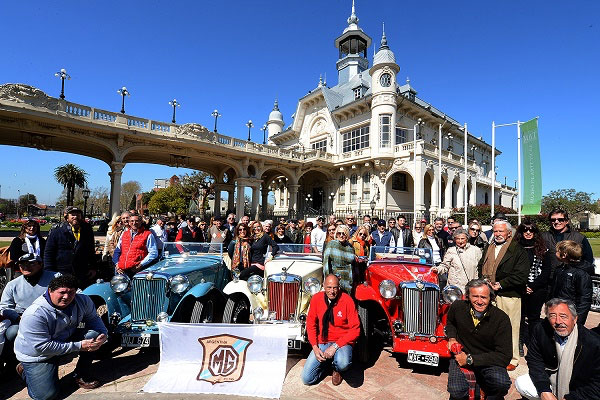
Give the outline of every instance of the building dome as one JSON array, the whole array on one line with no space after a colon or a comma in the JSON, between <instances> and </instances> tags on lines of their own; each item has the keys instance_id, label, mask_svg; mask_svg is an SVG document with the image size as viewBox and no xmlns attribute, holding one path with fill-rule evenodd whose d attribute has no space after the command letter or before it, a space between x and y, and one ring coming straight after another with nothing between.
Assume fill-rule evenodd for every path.
<instances>
[{"instance_id":1,"label":"building dome","mask_svg":"<svg viewBox=\"0 0 600 400\"><path fill-rule=\"evenodd\" d=\"M278 107L278 100L275 100L274 106L273 109L269 115L269 122L272 122L279 121L283 122L283 116Z\"/></svg>"},{"instance_id":2,"label":"building dome","mask_svg":"<svg viewBox=\"0 0 600 400\"><path fill-rule=\"evenodd\" d=\"M387 40L385 35L385 31L383 31L381 42L381 45L378 51L375 55L373 61L373 66L380 64L388 64L390 63L395 64L396 62L394 53L388 48Z\"/></svg>"}]
</instances>

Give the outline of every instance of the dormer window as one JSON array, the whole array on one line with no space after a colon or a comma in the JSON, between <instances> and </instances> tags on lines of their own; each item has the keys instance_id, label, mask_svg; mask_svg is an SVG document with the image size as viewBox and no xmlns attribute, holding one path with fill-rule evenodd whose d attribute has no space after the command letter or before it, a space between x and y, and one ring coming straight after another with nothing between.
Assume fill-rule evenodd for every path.
<instances>
[{"instance_id":1,"label":"dormer window","mask_svg":"<svg viewBox=\"0 0 600 400\"><path fill-rule=\"evenodd\" d=\"M354 99L356 100L362 97L362 91L363 91L362 87L359 87L354 89Z\"/></svg>"}]
</instances>

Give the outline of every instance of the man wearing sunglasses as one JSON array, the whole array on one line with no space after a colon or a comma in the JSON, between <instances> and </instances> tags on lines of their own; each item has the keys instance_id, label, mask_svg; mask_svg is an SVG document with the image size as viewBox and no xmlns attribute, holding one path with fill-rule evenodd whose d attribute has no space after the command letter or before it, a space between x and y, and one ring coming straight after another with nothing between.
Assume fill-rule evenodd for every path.
<instances>
[{"instance_id":1,"label":"man wearing sunglasses","mask_svg":"<svg viewBox=\"0 0 600 400\"><path fill-rule=\"evenodd\" d=\"M593 251L589 242L581 233L571 230L569 222L569 217L567 211L559 208L556 208L549 213L549 220L551 227L548 232L542 232L541 235L545 242L547 247L553 252L557 243L564 240L571 240L581 245L583 254L582 255L582 259L592 264L594 263ZM551 271L550 281L552 281L556 267L562 262L555 256L552 256Z\"/></svg>"}]
</instances>

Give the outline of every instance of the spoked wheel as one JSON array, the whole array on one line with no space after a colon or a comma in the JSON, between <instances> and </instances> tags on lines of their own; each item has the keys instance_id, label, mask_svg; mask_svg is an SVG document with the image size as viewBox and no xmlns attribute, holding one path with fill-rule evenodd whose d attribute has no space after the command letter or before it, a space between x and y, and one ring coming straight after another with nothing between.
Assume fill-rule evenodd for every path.
<instances>
[{"instance_id":1,"label":"spoked wheel","mask_svg":"<svg viewBox=\"0 0 600 400\"><path fill-rule=\"evenodd\" d=\"M591 310L596 312L600 312L600 276L592 276L592 299Z\"/></svg>"},{"instance_id":2,"label":"spoked wheel","mask_svg":"<svg viewBox=\"0 0 600 400\"><path fill-rule=\"evenodd\" d=\"M190 323L208 323L213 322L214 316L214 303L212 299L196 299L190 318Z\"/></svg>"},{"instance_id":3,"label":"spoked wheel","mask_svg":"<svg viewBox=\"0 0 600 400\"><path fill-rule=\"evenodd\" d=\"M247 300L240 297L234 298L228 298L225 307L223 317L223 323L227 323L250 324L250 306Z\"/></svg>"},{"instance_id":4,"label":"spoked wheel","mask_svg":"<svg viewBox=\"0 0 600 400\"><path fill-rule=\"evenodd\" d=\"M358 358L360 362L365 363L369 361L370 354L369 349L369 340L372 336L372 327L369 318L368 309L360 303L358 305L358 313L361 324L361 331L359 339L357 345Z\"/></svg>"}]
</instances>

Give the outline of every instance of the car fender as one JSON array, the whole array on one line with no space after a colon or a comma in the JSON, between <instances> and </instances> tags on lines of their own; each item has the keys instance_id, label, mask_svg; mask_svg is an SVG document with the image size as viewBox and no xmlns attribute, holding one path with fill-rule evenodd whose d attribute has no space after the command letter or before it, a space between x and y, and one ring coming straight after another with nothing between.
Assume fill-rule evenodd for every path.
<instances>
[{"instance_id":1,"label":"car fender","mask_svg":"<svg viewBox=\"0 0 600 400\"><path fill-rule=\"evenodd\" d=\"M379 304L379 305L386 315L389 321L390 316L389 307L381 297L381 295L377 292L371 286L357 285L355 292L355 299L360 302L373 302Z\"/></svg>"},{"instance_id":2,"label":"car fender","mask_svg":"<svg viewBox=\"0 0 600 400\"><path fill-rule=\"evenodd\" d=\"M129 291L122 294L115 293L111 288L108 282L94 284L85 289L82 294L89 296L93 301L94 297L101 298L107 307L109 316L116 312L121 315L121 318L130 315L130 293Z\"/></svg>"},{"instance_id":3,"label":"car fender","mask_svg":"<svg viewBox=\"0 0 600 400\"><path fill-rule=\"evenodd\" d=\"M245 296L248 300L252 310L258 307L265 309L267 308L267 302L265 297L261 292L257 295L252 294L248 288L247 281L241 280L233 281L228 283L223 290L224 294L230 297L233 295L237 294Z\"/></svg>"},{"instance_id":4,"label":"car fender","mask_svg":"<svg viewBox=\"0 0 600 400\"><path fill-rule=\"evenodd\" d=\"M224 306L226 299L225 295L219 290L218 290L213 282L203 282L195 285L187 292L185 294L178 303L174 310L172 315L176 314L179 308L185 301L191 297L198 299L204 297L208 295L213 296L217 302L218 309L220 309Z\"/></svg>"}]
</instances>

